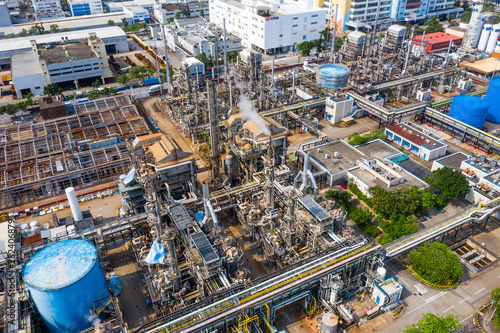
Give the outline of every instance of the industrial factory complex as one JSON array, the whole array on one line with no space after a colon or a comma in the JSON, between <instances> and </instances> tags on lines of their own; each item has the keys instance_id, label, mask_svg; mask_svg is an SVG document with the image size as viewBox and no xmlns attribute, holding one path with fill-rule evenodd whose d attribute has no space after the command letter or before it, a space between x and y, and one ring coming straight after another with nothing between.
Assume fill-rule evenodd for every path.
<instances>
[{"instance_id":1,"label":"industrial factory complex","mask_svg":"<svg viewBox=\"0 0 500 333\"><path fill-rule=\"evenodd\" d=\"M419 321L427 311L444 316L451 314L466 332L494 332L494 301L489 292L498 286L500 247L500 25L478 4L472 5L469 24L428 31L404 23L434 24L464 10L449 1L402 3L353 1L351 5L307 1L223 0L184 2L135 0L125 2L71 1L72 17L64 17L60 2L45 22L52 32L23 33L44 13L40 10L26 21L0 28L0 332L72 333L85 332L118 333L294 333L396 332ZM411 253L438 242L463 269L463 274L439 286L417 272Z\"/></svg>"}]
</instances>

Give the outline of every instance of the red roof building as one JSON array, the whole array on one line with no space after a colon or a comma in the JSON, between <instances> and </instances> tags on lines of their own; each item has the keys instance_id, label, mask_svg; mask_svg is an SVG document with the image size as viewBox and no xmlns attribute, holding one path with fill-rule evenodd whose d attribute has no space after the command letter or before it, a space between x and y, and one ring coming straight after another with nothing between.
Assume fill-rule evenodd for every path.
<instances>
[{"instance_id":1,"label":"red roof building","mask_svg":"<svg viewBox=\"0 0 500 333\"><path fill-rule=\"evenodd\" d=\"M448 48L451 40L453 40L452 43L457 46L461 45L463 38L461 37L446 33L440 32L425 34L425 38L426 54L430 52L442 50ZM422 40L423 35L420 35L413 38L413 44L417 46L421 46Z\"/></svg>"}]
</instances>

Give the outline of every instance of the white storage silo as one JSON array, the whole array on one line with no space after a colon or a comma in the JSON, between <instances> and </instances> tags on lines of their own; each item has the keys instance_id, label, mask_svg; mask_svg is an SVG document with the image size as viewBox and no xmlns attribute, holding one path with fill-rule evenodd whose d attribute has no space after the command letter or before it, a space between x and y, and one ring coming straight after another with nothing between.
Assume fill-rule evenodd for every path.
<instances>
[{"instance_id":1,"label":"white storage silo","mask_svg":"<svg viewBox=\"0 0 500 333\"><path fill-rule=\"evenodd\" d=\"M464 44L465 44L465 47L472 48L476 48L481 33L482 25L483 27L484 18L481 13L482 11L482 5L475 5L472 10L471 18L467 28L466 36Z\"/></svg>"},{"instance_id":2,"label":"white storage silo","mask_svg":"<svg viewBox=\"0 0 500 333\"><path fill-rule=\"evenodd\" d=\"M79 203L77 198L75 190L73 187L70 187L65 190L67 197L72 213L75 222L81 222L83 219L80 207L79 208Z\"/></svg>"},{"instance_id":3,"label":"white storage silo","mask_svg":"<svg viewBox=\"0 0 500 333\"><path fill-rule=\"evenodd\" d=\"M487 46L488 42L492 29L492 25L490 24L485 24L482 29L482 30L477 48L481 51L485 51Z\"/></svg>"},{"instance_id":4,"label":"white storage silo","mask_svg":"<svg viewBox=\"0 0 500 333\"><path fill-rule=\"evenodd\" d=\"M497 41L497 43L494 51L496 52L500 52L500 41Z\"/></svg>"},{"instance_id":5,"label":"white storage silo","mask_svg":"<svg viewBox=\"0 0 500 333\"><path fill-rule=\"evenodd\" d=\"M493 25L488 41L486 48L486 52L491 53L493 53L494 52L497 45L498 39L498 38L500 35L500 24L495 24L497 25Z\"/></svg>"}]
</instances>

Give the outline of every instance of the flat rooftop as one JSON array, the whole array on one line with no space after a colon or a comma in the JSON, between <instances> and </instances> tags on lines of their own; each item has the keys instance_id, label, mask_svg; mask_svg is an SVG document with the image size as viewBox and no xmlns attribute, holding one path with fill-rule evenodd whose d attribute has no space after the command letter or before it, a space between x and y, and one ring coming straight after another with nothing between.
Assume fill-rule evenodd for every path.
<instances>
[{"instance_id":1,"label":"flat rooftop","mask_svg":"<svg viewBox=\"0 0 500 333\"><path fill-rule=\"evenodd\" d=\"M492 74L500 71L500 66L498 66L500 59L500 52L494 52L492 57L475 61L470 63L463 63L461 66L473 71L478 72L485 74Z\"/></svg>"},{"instance_id":2,"label":"flat rooftop","mask_svg":"<svg viewBox=\"0 0 500 333\"><path fill-rule=\"evenodd\" d=\"M26 51L28 52L16 53L11 56L12 61L11 62L11 74L12 78L24 77L25 76L37 74L42 74L42 70L39 62L37 53L33 51Z\"/></svg>"},{"instance_id":3,"label":"flat rooftop","mask_svg":"<svg viewBox=\"0 0 500 333\"><path fill-rule=\"evenodd\" d=\"M86 59L97 58L97 56L91 48L82 41L77 41L77 42L59 45L55 45L52 49L38 48L39 52L40 58L46 61L47 65L82 60Z\"/></svg>"},{"instance_id":4,"label":"flat rooftop","mask_svg":"<svg viewBox=\"0 0 500 333\"><path fill-rule=\"evenodd\" d=\"M348 171L362 180L370 187L376 186L390 190L410 188L415 185L420 188L425 187L428 185L424 182L417 178L413 175L405 170L406 169L401 168L401 170L397 170L397 173L404 177L404 182L390 187L388 188L386 183L377 178L375 178L372 174L367 171L360 168L355 169Z\"/></svg>"},{"instance_id":5,"label":"flat rooftop","mask_svg":"<svg viewBox=\"0 0 500 333\"><path fill-rule=\"evenodd\" d=\"M354 167L357 160L363 158L363 154L343 140L338 140L318 147L314 147L306 150L315 161L321 164L326 168L334 173ZM335 157L336 153L340 154L340 157ZM328 158L325 156L328 155Z\"/></svg>"},{"instance_id":6,"label":"flat rooftop","mask_svg":"<svg viewBox=\"0 0 500 333\"><path fill-rule=\"evenodd\" d=\"M445 166L447 166L456 170L461 170L461 165L463 161L469 159L469 156L461 152L457 152L457 153L452 154L441 158L435 161Z\"/></svg>"},{"instance_id":7,"label":"flat rooftop","mask_svg":"<svg viewBox=\"0 0 500 333\"><path fill-rule=\"evenodd\" d=\"M387 143L381 140L375 140L367 143L356 146L356 149L361 152L367 156L382 158L400 152L398 149Z\"/></svg>"}]
</instances>

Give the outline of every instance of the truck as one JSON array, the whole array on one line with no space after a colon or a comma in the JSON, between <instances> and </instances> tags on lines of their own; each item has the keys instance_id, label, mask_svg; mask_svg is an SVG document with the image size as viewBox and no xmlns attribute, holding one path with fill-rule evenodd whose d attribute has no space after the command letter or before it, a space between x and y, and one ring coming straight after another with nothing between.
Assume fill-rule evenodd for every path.
<instances>
[{"instance_id":1,"label":"truck","mask_svg":"<svg viewBox=\"0 0 500 333\"><path fill-rule=\"evenodd\" d=\"M156 84L158 85L151 86L149 90L150 92L159 91L161 87L161 84Z\"/></svg>"},{"instance_id":2,"label":"truck","mask_svg":"<svg viewBox=\"0 0 500 333\"><path fill-rule=\"evenodd\" d=\"M142 86L147 86L157 84L159 83L158 77L152 77L150 78L146 78L139 82L139 85Z\"/></svg>"}]
</instances>

